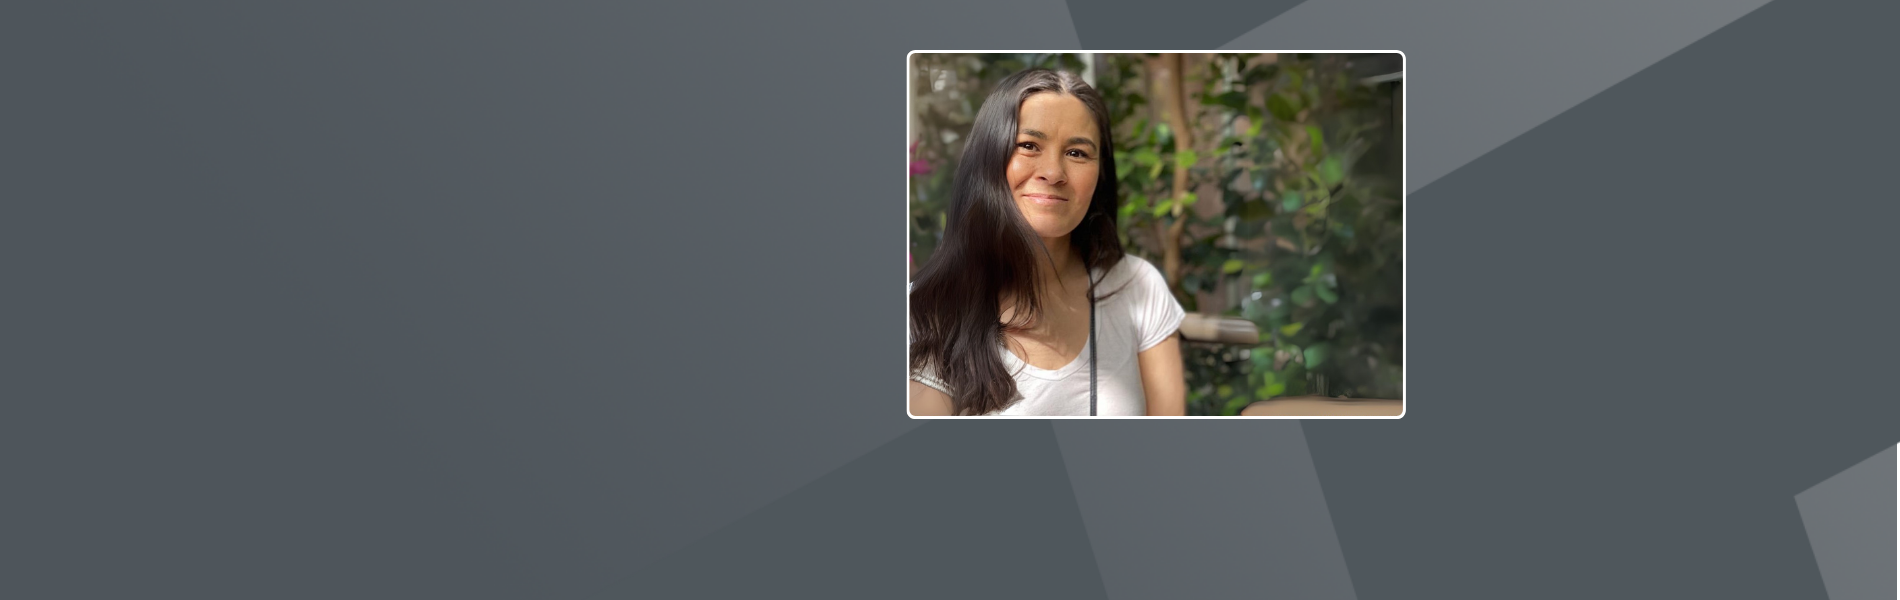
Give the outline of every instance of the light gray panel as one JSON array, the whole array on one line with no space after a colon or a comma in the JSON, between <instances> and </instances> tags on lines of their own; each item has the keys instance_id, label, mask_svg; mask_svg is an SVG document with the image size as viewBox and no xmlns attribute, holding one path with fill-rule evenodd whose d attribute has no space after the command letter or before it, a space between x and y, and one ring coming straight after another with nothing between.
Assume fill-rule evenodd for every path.
<instances>
[{"instance_id":1,"label":"light gray panel","mask_svg":"<svg viewBox=\"0 0 1900 600\"><path fill-rule=\"evenodd\" d=\"M1896 449L1890 447L1798 494L1795 498L1830 600L1884 600L1896 597L1896 502L1900 500L1896 491Z\"/></svg>"},{"instance_id":2,"label":"light gray panel","mask_svg":"<svg viewBox=\"0 0 1900 600\"><path fill-rule=\"evenodd\" d=\"M1252 596L1353 600L1353 586L1298 420L1255 420L1224 423L1066 420L1053 423L1109 598L1218 598Z\"/></svg>"}]
</instances>

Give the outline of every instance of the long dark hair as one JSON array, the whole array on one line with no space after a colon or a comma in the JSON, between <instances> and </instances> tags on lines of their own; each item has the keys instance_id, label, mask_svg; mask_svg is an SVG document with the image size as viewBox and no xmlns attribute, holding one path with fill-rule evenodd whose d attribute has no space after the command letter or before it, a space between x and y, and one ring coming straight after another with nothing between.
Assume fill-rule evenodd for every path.
<instances>
[{"instance_id":1,"label":"long dark hair","mask_svg":"<svg viewBox=\"0 0 1900 600\"><path fill-rule=\"evenodd\" d=\"M1098 127L1099 177L1083 219L1069 235L1073 250L1091 272L1090 297L1095 297L1093 269L1109 270L1125 256L1118 236L1116 171L1108 109L1100 94L1075 74L1032 68L1004 78L980 107L956 170L944 234L936 251L914 276L910 297L912 340L909 366L913 372L930 367L951 390L952 414L984 415L1006 406L1018 392L1000 354L1004 333L1034 323L1043 310L1037 287L1037 261L1044 258L1053 269L1053 259L1017 208L1005 173L1015 150L1020 106L1036 93L1060 93L1076 97L1090 110ZM1010 302L1011 322L1000 323L1004 298Z\"/></svg>"}]
</instances>

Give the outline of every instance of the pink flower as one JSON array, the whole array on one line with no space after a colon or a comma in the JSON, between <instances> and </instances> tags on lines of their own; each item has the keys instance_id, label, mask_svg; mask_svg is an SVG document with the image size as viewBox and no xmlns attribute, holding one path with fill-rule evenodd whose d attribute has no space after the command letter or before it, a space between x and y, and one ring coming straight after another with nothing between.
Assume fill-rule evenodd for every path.
<instances>
[{"instance_id":1,"label":"pink flower","mask_svg":"<svg viewBox=\"0 0 1900 600\"><path fill-rule=\"evenodd\" d=\"M935 168L927 161L916 159L916 150L919 143L914 141L910 147L910 156L912 160L909 163L909 174L912 176L930 174Z\"/></svg>"}]
</instances>

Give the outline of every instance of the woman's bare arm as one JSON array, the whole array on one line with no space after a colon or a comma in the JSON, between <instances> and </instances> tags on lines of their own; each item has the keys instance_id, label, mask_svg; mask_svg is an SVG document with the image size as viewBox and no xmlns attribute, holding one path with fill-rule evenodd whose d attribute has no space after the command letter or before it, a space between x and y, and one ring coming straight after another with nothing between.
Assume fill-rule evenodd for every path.
<instances>
[{"instance_id":1,"label":"woman's bare arm","mask_svg":"<svg viewBox=\"0 0 1900 600\"><path fill-rule=\"evenodd\" d=\"M1139 367L1147 408L1147 414L1151 416L1182 416L1186 414L1185 395L1184 364L1180 347L1179 333L1138 354Z\"/></svg>"},{"instance_id":2,"label":"woman's bare arm","mask_svg":"<svg viewBox=\"0 0 1900 600\"><path fill-rule=\"evenodd\" d=\"M943 392L912 379L909 383L909 411L912 416L951 416L952 403L950 398Z\"/></svg>"}]
</instances>

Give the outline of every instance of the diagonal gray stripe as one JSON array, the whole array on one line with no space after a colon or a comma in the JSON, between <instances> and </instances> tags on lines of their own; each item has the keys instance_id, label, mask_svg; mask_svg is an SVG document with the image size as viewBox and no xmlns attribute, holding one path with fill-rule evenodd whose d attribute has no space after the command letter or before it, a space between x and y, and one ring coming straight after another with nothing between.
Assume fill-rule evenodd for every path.
<instances>
[{"instance_id":1,"label":"diagonal gray stripe","mask_svg":"<svg viewBox=\"0 0 1900 600\"><path fill-rule=\"evenodd\" d=\"M1664 598L1823 598L1827 593L1792 495L1900 438L1900 404L1891 403L1893 344L1866 332L1900 329L1889 257L1895 255L1888 140L1869 133L1900 128L1890 104L1895 82L1876 76L1890 55L1887 28L1900 14L1894 3L1821 0L1770 3L1417 192L1407 238L1421 257L1408 277L1456 293L1408 295L1408 329L1407 400L1417 407L1402 421L1315 421L1304 428L1359 592L1368 597L1620 598L1637 589Z\"/></svg>"},{"instance_id":2,"label":"diagonal gray stripe","mask_svg":"<svg viewBox=\"0 0 1900 600\"><path fill-rule=\"evenodd\" d=\"M1888 448L1796 495L1796 501L1830 600L1884 600L1896 597L1896 448Z\"/></svg>"},{"instance_id":3,"label":"diagonal gray stripe","mask_svg":"<svg viewBox=\"0 0 1900 600\"><path fill-rule=\"evenodd\" d=\"M1195 49L1210 48L1221 40L1229 39L1292 8L1306 0L1177 0L1162 7L1148 0L1115 0L1084 2L1069 1L1069 10L1074 20L1074 28L1087 48L1128 50L1151 49Z\"/></svg>"},{"instance_id":4,"label":"diagonal gray stripe","mask_svg":"<svg viewBox=\"0 0 1900 600\"><path fill-rule=\"evenodd\" d=\"M1522 3L1451 0L1421 2L1402 0L1311 0L1221 46L1227 49L1333 49L1398 50L1407 53L1407 192L1418 189L1764 4L1767 0L1693 0L1689 1L1619 0L1565 3Z\"/></svg>"},{"instance_id":5,"label":"diagonal gray stripe","mask_svg":"<svg viewBox=\"0 0 1900 600\"><path fill-rule=\"evenodd\" d=\"M1267 594L1271 597L1351 600L1356 596L1299 421L1249 421L1240 422L1060 421L1054 424L1062 455L1109 598L1225 598Z\"/></svg>"},{"instance_id":6,"label":"diagonal gray stripe","mask_svg":"<svg viewBox=\"0 0 1900 600\"><path fill-rule=\"evenodd\" d=\"M666 558L635 580L650 598L760 598L807 595L831 598L1103 598L1102 585L1049 422L1013 420L984 422L936 422L927 424Z\"/></svg>"}]
</instances>

